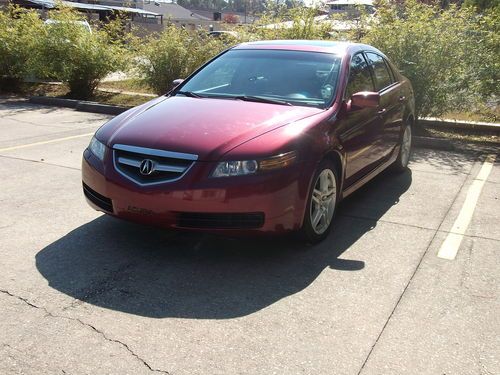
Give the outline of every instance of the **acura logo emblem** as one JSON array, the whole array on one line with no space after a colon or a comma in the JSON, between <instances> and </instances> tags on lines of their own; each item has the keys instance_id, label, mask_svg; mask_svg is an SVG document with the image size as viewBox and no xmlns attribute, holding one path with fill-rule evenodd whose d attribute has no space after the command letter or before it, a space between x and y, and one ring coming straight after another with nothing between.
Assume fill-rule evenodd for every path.
<instances>
[{"instance_id":1,"label":"acura logo emblem","mask_svg":"<svg viewBox=\"0 0 500 375\"><path fill-rule=\"evenodd\" d=\"M141 162L140 167L140 173L143 175L149 175L153 173L155 169L155 165L153 161L149 159L145 159Z\"/></svg>"}]
</instances>

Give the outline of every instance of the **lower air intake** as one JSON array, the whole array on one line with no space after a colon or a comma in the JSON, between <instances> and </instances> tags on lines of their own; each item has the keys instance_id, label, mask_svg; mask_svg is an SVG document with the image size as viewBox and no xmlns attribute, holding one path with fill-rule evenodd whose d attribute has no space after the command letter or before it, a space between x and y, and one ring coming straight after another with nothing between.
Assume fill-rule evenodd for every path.
<instances>
[{"instance_id":1,"label":"lower air intake","mask_svg":"<svg viewBox=\"0 0 500 375\"><path fill-rule=\"evenodd\" d=\"M264 223L264 213L259 212L253 213L195 213L191 212L189 213L179 213L177 217L177 226L183 228L215 229L256 229L262 227Z\"/></svg>"},{"instance_id":2,"label":"lower air intake","mask_svg":"<svg viewBox=\"0 0 500 375\"><path fill-rule=\"evenodd\" d=\"M109 212L113 212L113 207L111 199L108 198L98 193L83 183L83 190L84 194L86 197L88 199L97 206L102 209Z\"/></svg>"}]
</instances>

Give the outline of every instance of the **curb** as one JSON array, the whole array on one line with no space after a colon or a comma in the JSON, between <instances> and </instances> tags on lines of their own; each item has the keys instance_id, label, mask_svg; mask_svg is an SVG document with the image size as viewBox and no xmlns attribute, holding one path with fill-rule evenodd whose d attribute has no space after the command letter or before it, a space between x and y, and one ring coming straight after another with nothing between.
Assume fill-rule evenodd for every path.
<instances>
[{"instance_id":1,"label":"curb","mask_svg":"<svg viewBox=\"0 0 500 375\"><path fill-rule=\"evenodd\" d=\"M132 107L117 106L85 101L80 101L76 107L76 111L90 112L103 114L116 115L120 114L126 111Z\"/></svg>"},{"instance_id":2,"label":"curb","mask_svg":"<svg viewBox=\"0 0 500 375\"><path fill-rule=\"evenodd\" d=\"M78 111L97 113L112 115L117 115L133 107L110 105L87 101L40 96L29 97L29 102L37 104L56 106L76 109ZM420 124L434 125L438 123L438 126L454 128L466 128L470 129L472 126L475 130L490 131L500 131L500 124L477 123L471 122L457 122L448 120L428 119L419 119ZM457 150L455 144L450 140L443 138L437 138L421 136L413 136L413 143L414 147L435 149L447 151Z\"/></svg>"},{"instance_id":3,"label":"curb","mask_svg":"<svg viewBox=\"0 0 500 375\"><path fill-rule=\"evenodd\" d=\"M28 98L31 103L64 107L75 109L79 111L91 112L115 115L119 114L133 107L122 106L103 104L95 102L70 99L42 96L32 96ZM466 129L470 130L500 133L500 123L493 123L466 121L462 121L446 119L430 118L419 118L418 123L423 126L429 126L453 129ZM116 92L111 90L108 92Z\"/></svg>"},{"instance_id":4,"label":"curb","mask_svg":"<svg viewBox=\"0 0 500 375\"><path fill-rule=\"evenodd\" d=\"M74 109L78 111L98 113L103 114L116 115L120 114L133 107L118 106L103 104L94 102L60 98L51 97L43 96L32 96L28 98L30 103L46 105L63 107L70 108Z\"/></svg>"},{"instance_id":5,"label":"curb","mask_svg":"<svg viewBox=\"0 0 500 375\"><path fill-rule=\"evenodd\" d=\"M477 122L471 121L463 121L446 119L430 118L418 118L418 124L424 126L429 126L437 128L452 129L461 129L477 131L482 132L487 132L500 133L500 124L498 123Z\"/></svg>"},{"instance_id":6,"label":"curb","mask_svg":"<svg viewBox=\"0 0 500 375\"><path fill-rule=\"evenodd\" d=\"M78 100L70 99L57 98L53 97L41 96L30 96L29 98L29 102L32 103L45 105L49 105L63 107L76 109L77 106L79 102Z\"/></svg>"},{"instance_id":7,"label":"curb","mask_svg":"<svg viewBox=\"0 0 500 375\"><path fill-rule=\"evenodd\" d=\"M455 150L455 146L450 140L443 138L438 138L419 136L413 136L413 146L419 148L428 148L442 150L447 151L451 151Z\"/></svg>"}]
</instances>

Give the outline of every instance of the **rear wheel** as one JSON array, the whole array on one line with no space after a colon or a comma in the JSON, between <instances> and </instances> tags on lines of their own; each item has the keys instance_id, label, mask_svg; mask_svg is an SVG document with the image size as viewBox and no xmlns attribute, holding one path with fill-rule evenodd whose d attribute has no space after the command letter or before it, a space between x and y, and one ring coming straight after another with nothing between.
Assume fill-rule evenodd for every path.
<instances>
[{"instance_id":1,"label":"rear wheel","mask_svg":"<svg viewBox=\"0 0 500 375\"><path fill-rule=\"evenodd\" d=\"M406 126L405 126L401 142L400 147L399 153L397 158L393 165L393 169L398 172L403 172L407 169L412 150L412 128L409 120Z\"/></svg>"},{"instance_id":2,"label":"rear wheel","mask_svg":"<svg viewBox=\"0 0 500 375\"><path fill-rule=\"evenodd\" d=\"M315 243L319 242L326 238L330 231L335 214L338 200L338 178L336 170L332 162L322 162L314 177L313 184L309 197L306 209L302 231L303 236L308 242Z\"/></svg>"}]
</instances>

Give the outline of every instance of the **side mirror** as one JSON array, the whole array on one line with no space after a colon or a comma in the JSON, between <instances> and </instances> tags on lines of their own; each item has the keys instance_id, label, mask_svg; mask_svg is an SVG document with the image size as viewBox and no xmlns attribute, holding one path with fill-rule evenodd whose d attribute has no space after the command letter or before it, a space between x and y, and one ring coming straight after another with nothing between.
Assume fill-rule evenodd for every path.
<instances>
[{"instance_id":1,"label":"side mirror","mask_svg":"<svg viewBox=\"0 0 500 375\"><path fill-rule=\"evenodd\" d=\"M351 98L351 108L375 108L379 107L380 103L380 97L379 93L375 92L358 92L353 94Z\"/></svg>"},{"instance_id":2,"label":"side mirror","mask_svg":"<svg viewBox=\"0 0 500 375\"><path fill-rule=\"evenodd\" d=\"M185 79L176 79L172 82L173 88L174 88L181 84L184 80Z\"/></svg>"}]
</instances>

